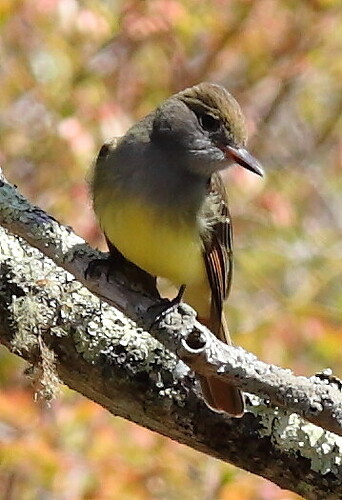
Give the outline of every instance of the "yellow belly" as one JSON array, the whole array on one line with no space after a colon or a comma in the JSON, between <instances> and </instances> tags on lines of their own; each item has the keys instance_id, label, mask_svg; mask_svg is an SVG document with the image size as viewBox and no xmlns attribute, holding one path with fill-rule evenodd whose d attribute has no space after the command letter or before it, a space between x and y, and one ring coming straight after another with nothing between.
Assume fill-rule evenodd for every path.
<instances>
[{"instance_id":1,"label":"yellow belly","mask_svg":"<svg viewBox=\"0 0 342 500\"><path fill-rule=\"evenodd\" d=\"M202 247L198 229L184 222L178 223L170 218L157 213L154 209L149 208L133 200L128 203L114 199L113 202L95 206L95 210L100 221L101 226L108 238L126 258L152 275L166 278L177 286L182 284L191 285L202 284L206 281L206 272L202 252Z\"/></svg>"}]
</instances>

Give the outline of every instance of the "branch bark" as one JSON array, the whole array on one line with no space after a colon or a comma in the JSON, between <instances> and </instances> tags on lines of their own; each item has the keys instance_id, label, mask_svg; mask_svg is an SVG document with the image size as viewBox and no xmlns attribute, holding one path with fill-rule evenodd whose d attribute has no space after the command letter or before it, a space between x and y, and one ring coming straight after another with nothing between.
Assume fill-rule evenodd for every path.
<instances>
[{"instance_id":1,"label":"branch bark","mask_svg":"<svg viewBox=\"0 0 342 500\"><path fill-rule=\"evenodd\" d=\"M288 371L266 365L239 348L223 347L210 332L196 322L194 313L187 305L181 305L156 318L158 301L133 289L124 276L118 275L112 284L103 276L85 280L85 271L90 261L102 255L90 248L68 228L63 227L41 210L31 206L12 186L4 182L0 190L0 221L15 237L2 228L0 242L0 271L2 279L0 292L1 342L33 364L44 392L53 395L56 384L56 373L67 385L102 405L115 415L122 416L201 451L265 477L310 499L337 499L342 497L341 461L342 439L337 435L302 420L298 415L262 402L255 396L250 396L247 414L239 421L211 412L198 396L194 377L179 356L200 373L216 370L244 389L258 393L329 428L340 430L341 392L325 380L295 377ZM150 330L168 349L155 340L142 328ZM138 326L117 310L119 309L135 320Z\"/></svg>"}]
</instances>

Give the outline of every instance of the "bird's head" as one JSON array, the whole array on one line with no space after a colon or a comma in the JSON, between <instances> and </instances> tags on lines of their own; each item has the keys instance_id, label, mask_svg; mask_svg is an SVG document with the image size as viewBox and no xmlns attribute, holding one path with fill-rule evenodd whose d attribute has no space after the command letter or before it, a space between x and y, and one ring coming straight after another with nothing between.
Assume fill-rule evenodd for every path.
<instances>
[{"instance_id":1,"label":"bird's head","mask_svg":"<svg viewBox=\"0 0 342 500\"><path fill-rule=\"evenodd\" d=\"M222 170L235 163L259 175L264 175L260 163L246 150L247 133L245 120L239 105L232 95L219 85L204 82L175 94L159 106L155 112L151 137L152 141L167 149L175 156L179 155L179 161L193 172L199 175L207 176L218 170Z\"/></svg>"}]
</instances>

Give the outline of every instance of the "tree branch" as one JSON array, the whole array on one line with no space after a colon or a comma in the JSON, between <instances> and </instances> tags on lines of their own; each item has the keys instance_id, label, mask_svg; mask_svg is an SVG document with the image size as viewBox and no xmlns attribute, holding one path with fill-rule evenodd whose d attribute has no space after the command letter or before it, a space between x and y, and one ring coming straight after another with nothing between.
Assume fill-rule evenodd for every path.
<instances>
[{"instance_id":1,"label":"tree branch","mask_svg":"<svg viewBox=\"0 0 342 500\"><path fill-rule=\"evenodd\" d=\"M35 365L45 391L52 394L54 390L54 367L62 381L105 407L114 414L127 418L206 453L263 476L310 499L323 498L338 498L342 497L341 462L342 440L338 436L303 421L297 415L260 403L258 398L251 396L247 414L240 421L211 412L197 395L193 377L185 364L168 351L177 353L201 374L217 370L241 387L265 395L276 402L297 410L310 419L321 418L320 424L339 429L341 396L337 389L323 381L294 376L288 371L265 365L241 349L225 347L195 320L194 312L186 305L178 306L156 320L156 300L132 289L123 276L118 275L115 283L108 282L105 276L85 280L84 273L90 261L100 256L67 228L63 227L42 211L32 206L11 186L4 182L0 190L0 222L12 232L25 239L26 243L2 230L0 242L0 270L2 279L0 293L1 341ZM122 310L152 333L167 346L167 350L115 309L97 298L79 283L85 283L91 291ZM61 268L73 274L79 282ZM338 403L330 404L335 397Z\"/></svg>"}]
</instances>

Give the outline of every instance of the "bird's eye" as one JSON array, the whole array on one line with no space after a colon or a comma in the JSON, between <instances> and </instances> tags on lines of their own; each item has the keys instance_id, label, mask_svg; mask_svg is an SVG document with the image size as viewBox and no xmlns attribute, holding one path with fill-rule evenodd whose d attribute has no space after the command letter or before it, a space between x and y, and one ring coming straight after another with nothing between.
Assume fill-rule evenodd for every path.
<instances>
[{"instance_id":1,"label":"bird's eye","mask_svg":"<svg viewBox=\"0 0 342 500\"><path fill-rule=\"evenodd\" d=\"M221 126L221 124L220 120L209 114L204 114L199 117L199 121L202 128L209 132L215 132L219 130Z\"/></svg>"}]
</instances>

